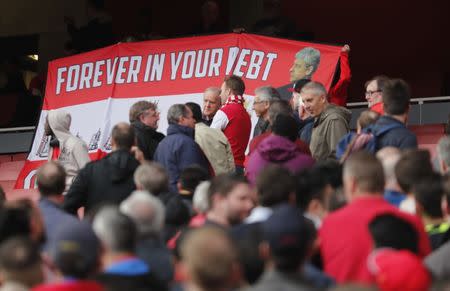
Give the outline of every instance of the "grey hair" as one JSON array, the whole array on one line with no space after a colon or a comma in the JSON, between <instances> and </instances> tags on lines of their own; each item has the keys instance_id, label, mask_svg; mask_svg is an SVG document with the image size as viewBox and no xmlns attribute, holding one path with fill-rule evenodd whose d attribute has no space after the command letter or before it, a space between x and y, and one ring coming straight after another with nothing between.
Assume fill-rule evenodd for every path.
<instances>
[{"instance_id":1,"label":"grey hair","mask_svg":"<svg viewBox=\"0 0 450 291\"><path fill-rule=\"evenodd\" d=\"M383 168L386 181L397 181L396 178L395 171L395 167L397 163L401 157L401 152L398 148L392 147L385 147L377 152L376 155L377 159L381 161Z\"/></svg>"},{"instance_id":2,"label":"grey hair","mask_svg":"<svg viewBox=\"0 0 450 291\"><path fill-rule=\"evenodd\" d=\"M205 89L204 94L208 93L209 92L213 93L217 95L217 97L220 97L221 89L217 87L207 87L209 88Z\"/></svg>"},{"instance_id":3,"label":"grey hair","mask_svg":"<svg viewBox=\"0 0 450 291\"><path fill-rule=\"evenodd\" d=\"M153 235L159 235L163 229L165 217L165 211L164 206L160 199L150 194L149 192L137 190L137 191L132 192L130 196L120 204L120 211L133 219L136 224L140 236Z\"/></svg>"},{"instance_id":4,"label":"grey hair","mask_svg":"<svg viewBox=\"0 0 450 291\"><path fill-rule=\"evenodd\" d=\"M108 205L100 209L95 216L92 225L93 229L95 233L107 250L113 253L128 252L134 252L137 238L137 231L136 226L132 219L119 211L119 207Z\"/></svg>"},{"instance_id":5,"label":"grey hair","mask_svg":"<svg viewBox=\"0 0 450 291\"><path fill-rule=\"evenodd\" d=\"M449 167L450 165L450 137L448 136L443 136L438 142L437 146L437 150L438 158L445 163L445 165Z\"/></svg>"},{"instance_id":6,"label":"grey hair","mask_svg":"<svg viewBox=\"0 0 450 291\"><path fill-rule=\"evenodd\" d=\"M312 91L312 94L316 96L327 95L327 91L325 87L321 83L313 81L311 81L304 85L301 90L301 94L304 94L305 92Z\"/></svg>"},{"instance_id":7,"label":"grey hair","mask_svg":"<svg viewBox=\"0 0 450 291\"><path fill-rule=\"evenodd\" d=\"M206 213L210 208L210 206L208 192L210 185L210 181L202 181L196 188L193 197L193 208L200 213Z\"/></svg>"},{"instance_id":8,"label":"grey hair","mask_svg":"<svg viewBox=\"0 0 450 291\"><path fill-rule=\"evenodd\" d=\"M134 182L137 187L147 191L156 196L163 192L168 191L169 183L169 177L166 170L163 166L158 163L154 162L145 162L139 166L136 170L134 174Z\"/></svg>"},{"instance_id":9,"label":"grey hair","mask_svg":"<svg viewBox=\"0 0 450 291\"><path fill-rule=\"evenodd\" d=\"M320 61L320 55L321 57L320 51L312 47L306 47L296 53L296 59L303 59L303 62L304 60L306 66L310 67L312 66L313 68L309 76L310 77L317 69L319 65Z\"/></svg>"},{"instance_id":10,"label":"grey hair","mask_svg":"<svg viewBox=\"0 0 450 291\"><path fill-rule=\"evenodd\" d=\"M270 102L276 99L281 99L281 97L278 91L274 88L270 86L262 86L255 89L255 95L257 94L259 97L260 101L263 101Z\"/></svg>"},{"instance_id":11,"label":"grey hair","mask_svg":"<svg viewBox=\"0 0 450 291\"><path fill-rule=\"evenodd\" d=\"M167 119L169 124L178 124L179 120L180 122L181 117L187 117L188 115L188 111L187 107L183 104L173 104L169 109L167 115Z\"/></svg>"}]
</instances>

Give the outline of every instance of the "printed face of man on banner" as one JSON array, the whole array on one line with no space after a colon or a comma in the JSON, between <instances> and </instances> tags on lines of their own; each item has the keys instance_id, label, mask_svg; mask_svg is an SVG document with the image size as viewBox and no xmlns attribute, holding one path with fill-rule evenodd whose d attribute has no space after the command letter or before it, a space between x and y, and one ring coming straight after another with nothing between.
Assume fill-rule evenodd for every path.
<instances>
[{"instance_id":1,"label":"printed face of man on banner","mask_svg":"<svg viewBox=\"0 0 450 291\"><path fill-rule=\"evenodd\" d=\"M317 69L319 65L320 61L320 51L314 48L310 47L306 47L296 53L294 62L292 66L289 71L290 75L290 82L294 82L303 78L307 79L311 79L313 74Z\"/></svg>"}]
</instances>

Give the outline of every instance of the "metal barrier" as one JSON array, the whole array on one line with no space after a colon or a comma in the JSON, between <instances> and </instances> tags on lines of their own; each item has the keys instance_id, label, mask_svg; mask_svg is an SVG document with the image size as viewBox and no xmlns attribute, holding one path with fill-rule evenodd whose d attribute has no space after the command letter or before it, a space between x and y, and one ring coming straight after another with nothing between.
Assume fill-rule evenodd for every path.
<instances>
[{"instance_id":1,"label":"metal barrier","mask_svg":"<svg viewBox=\"0 0 450 291\"><path fill-rule=\"evenodd\" d=\"M439 123L445 123L449 120L450 108L450 96L443 96L441 97L436 97L414 98L410 100L411 105L411 109L409 115L408 123L412 125L434 124ZM354 128L356 124L356 120L359 115L362 111L367 109L368 103L366 102L350 102L352 103L347 103L347 107L352 110L352 116L351 127Z\"/></svg>"}]
</instances>

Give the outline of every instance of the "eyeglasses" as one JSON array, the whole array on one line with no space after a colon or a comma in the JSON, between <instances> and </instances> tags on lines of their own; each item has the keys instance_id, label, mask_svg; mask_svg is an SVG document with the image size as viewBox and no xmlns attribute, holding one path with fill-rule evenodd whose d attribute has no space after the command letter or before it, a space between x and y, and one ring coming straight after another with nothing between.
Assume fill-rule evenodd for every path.
<instances>
[{"instance_id":1,"label":"eyeglasses","mask_svg":"<svg viewBox=\"0 0 450 291\"><path fill-rule=\"evenodd\" d=\"M266 102L267 101L254 101L253 104L258 104Z\"/></svg>"},{"instance_id":2,"label":"eyeglasses","mask_svg":"<svg viewBox=\"0 0 450 291\"><path fill-rule=\"evenodd\" d=\"M367 91L365 92L365 96L370 96L374 94L375 93L379 93L383 91L381 90L377 90L373 91Z\"/></svg>"},{"instance_id":3,"label":"eyeglasses","mask_svg":"<svg viewBox=\"0 0 450 291\"><path fill-rule=\"evenodd\" d=\"M151 111L149 110L147 110L141 113L141 114L145 116L154 117L156 117L160 115L160 112L156 110L151 113Z\"/></svg>"}]
</instances>

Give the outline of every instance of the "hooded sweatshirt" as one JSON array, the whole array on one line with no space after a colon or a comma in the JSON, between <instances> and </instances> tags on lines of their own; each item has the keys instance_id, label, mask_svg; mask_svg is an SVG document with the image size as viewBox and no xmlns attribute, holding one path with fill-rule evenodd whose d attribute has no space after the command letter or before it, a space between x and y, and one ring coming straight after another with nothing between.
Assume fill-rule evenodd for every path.
<instances>
[{"instance_id":1,"label":"hooded sweatshirt","mask_svg":"<svg viewBox=\"0 0 450 291\"><path fill-rule=\"evenodd\" d=\"M318 161L330 159L336 159L336 151L337 145L342 137L349 132L349 124L351 117L351 112L345 108L331 104L328 104L322 113L315 118L311 136L310 149L313 157Z\"/></svg>"},{"instance_id":2,"label":"hooded sweatshirt","mask_svg":"<svg viewBox=\"0 0 450 291\"><path fill-rule=\"evenodd\" d=\"M71 134L70 130L71 120L71 115L67 112L63 110L52 110L48 112L48 123L59 142L60 154L57 161L63 166L66 171L67 176L66 179L66 190L69 188L78 171L86 165L90 160L86 143L85 142ZM52 159L50 155L48 159Z\"/></svg>"},{"instance_id":3,"label":"hooded sweatshirt","mask_svg":"<svg viewBox=\"0 0 450 291\"><path fill-rule=\"evenodd\" d=\"M260 171L264 169L269 164L275 164L286 168L292 172L295 173L303 169L310 167L314 164L314 159L300 151L296 144L290 140L284 137L272 134L272 135L263 140L258 146L256 150L250 155L246 169L246 176L252 184L255 184L256 178Z\"/></svg>"}]
</instances>

